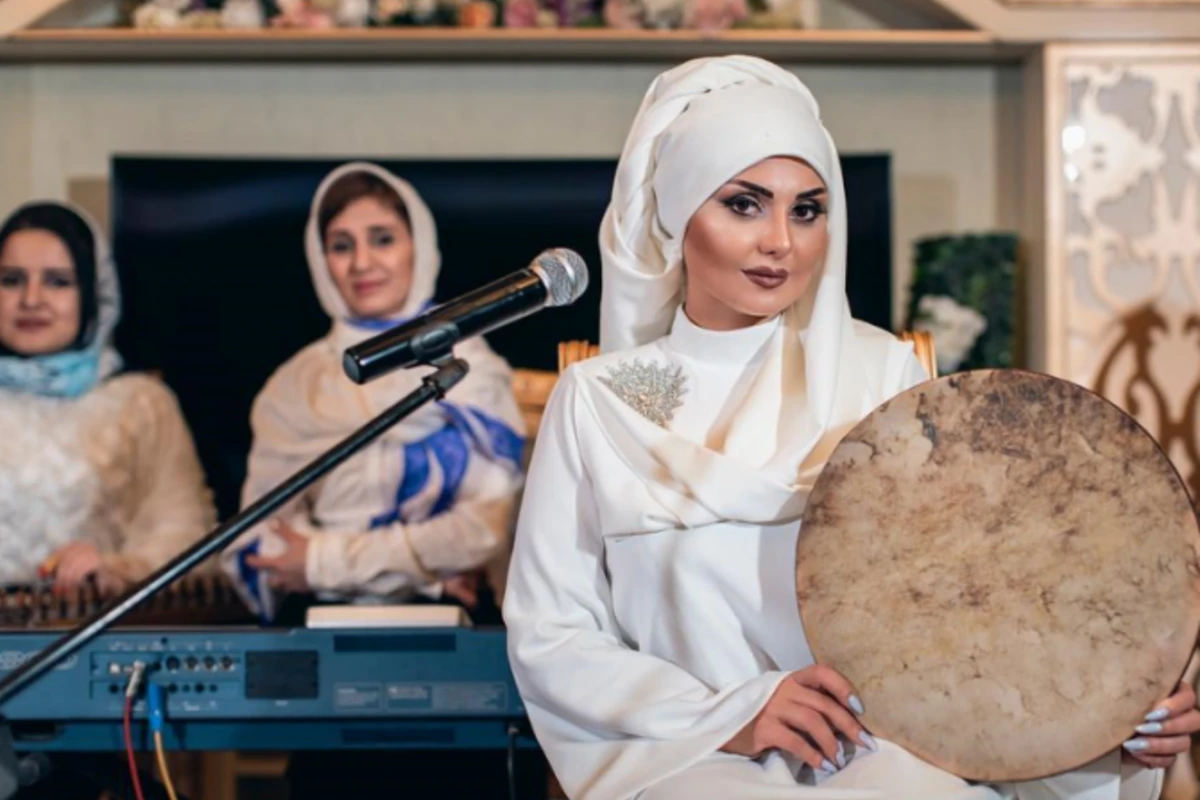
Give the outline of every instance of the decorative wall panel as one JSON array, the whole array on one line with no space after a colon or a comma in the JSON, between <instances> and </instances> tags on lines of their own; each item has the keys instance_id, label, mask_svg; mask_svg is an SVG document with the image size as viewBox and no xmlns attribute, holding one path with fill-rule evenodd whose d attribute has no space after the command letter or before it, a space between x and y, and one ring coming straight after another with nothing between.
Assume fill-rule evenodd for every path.
<instances>
[{"instance_id":1,"label":"decorative wall panel","mask_svg":"<svg viewBox=\"0 0 1200 800\"><path fill-rule=\"evenodd\" d=\"M1046 275L1048 296L1047 365L1055 372L1094 389L1135 415L1155 436L1179 468L1196 497L1200 497L1200 47L1053 47L1047 62L1047 123L1052 144L1047 159L1048 222Z\"/></svg>"}]
</instances>

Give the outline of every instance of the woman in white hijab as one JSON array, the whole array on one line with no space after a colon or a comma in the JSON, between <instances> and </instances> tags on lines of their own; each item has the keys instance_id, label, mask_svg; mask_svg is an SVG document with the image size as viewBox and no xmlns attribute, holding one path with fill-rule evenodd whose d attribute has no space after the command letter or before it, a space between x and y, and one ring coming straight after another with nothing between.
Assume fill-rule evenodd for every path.
<instances>
[{"instance_id":1,"label":"woman in white hijab","mask_svg":"<svg viewBox=\"0 0 1200 800\"><path fill-rule=\"evenodd\" d=\"M656 78L642 104L623 152L600 238L603 264L601 355L566 370L545 412L521 510L504 609L512 666L535 732L568 796L582 800L1013 800L1147 800L1158 796L1162 766L1188 746L1186 733L1197 728L1191 692L1174 695L1128 747L1144 764L1114 754L1080 772L1011 787L970 785L865 732L857 719L864 709L843 677L813 663L796 606L793 567L798 523L808 492L839 437L881 402L926 378L907 344L851 318L845 293L846 206L837 153L812 95L795 76L757 58L733 57L689 62Z\"/></svg>"},{"instance_id":2,"label":"woman in white hijab","mask_svg":"<svg viewBox=\"0 0 1200 800\"><path fill-rule=\"evenodd\" d=\"M455 351L470 364L470 373L442 402L425 407L361 451L280 512L271 531L251 531L225 554L226 568L240 580L250 604L267 620L275 617L278 592L314 593L328 601L381 602L452 596L470 608L476 599L473 586L460 577L507 553L522 474L523 426L511 386L511 370L481 338L463 342ZM432 300L440 263L434 220L422 199L409 184L372 163L349 163L330 173L316 192L306 230L306 248L316 295L333 322L330 332L279 367L256 399L252 415L253 442L242 500L249 504L414 389L429 370L399 371L364 385L354 384L342 371L344 349L421 312Z\"/></svg>"},{"instance_id":3,"label":"woman in white hijab","mask_svg":"<svg viewBox=\"0 0 1200 800\"><path fill-rule=\"evenodd\" d=\"M82 210L57 202L32 202L17 208L0 226L0 584L28 586L50 576L57 590L70 593L91 581L105 594L117 592L151 573L206 533L213 525L215 513L190 433L173 393L160 381L146 374L120 373L121 361L110 341L121 311L116 270L100 228Z\"/></svg>"}]
</instances>

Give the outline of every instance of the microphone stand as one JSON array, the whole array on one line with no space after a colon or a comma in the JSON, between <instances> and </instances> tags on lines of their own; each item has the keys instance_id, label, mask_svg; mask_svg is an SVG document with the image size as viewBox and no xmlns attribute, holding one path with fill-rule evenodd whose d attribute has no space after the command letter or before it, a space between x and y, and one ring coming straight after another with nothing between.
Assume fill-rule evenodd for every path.
<instances>
[{"instance_id":1,"label":"microphone stand","mask_svg":"<svg viewBox=\"0 0 1200 800\"><path fill-rule=\"evenodd\" d=\"M2 708L16 695L125 616L140 604L218 551L223 549L245 531L261 523L284 504L395 425L431 401L439 400L468 374L469 364L453 356L448 347L442 353L423 362L438 369L424 378L420 387L308 464L249 507L218 527L105 608L85 620L0 680L0 800L7 800L18 790L20 766L16 760L14 742Z\"/></svg>"}]
</instances>

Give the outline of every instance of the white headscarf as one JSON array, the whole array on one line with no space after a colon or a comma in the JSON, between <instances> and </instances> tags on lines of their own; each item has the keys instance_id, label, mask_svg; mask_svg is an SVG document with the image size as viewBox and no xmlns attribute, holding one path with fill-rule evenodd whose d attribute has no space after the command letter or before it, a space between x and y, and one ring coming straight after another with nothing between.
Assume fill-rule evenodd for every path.
<instances>
[{"instance_id":1,"label":"white headscarf","mask_svg":"<svg viewBox=\"0 0 1200 800\"><path fill-rule=\"evenodd\" d=\"M421 197L410 184L377 165L367 162L351 162L336 168L322 181L314 195L305 232L305 249L315 290L322 307L334 321L348 321L351 316L347 305L337 288L329 271L319 224L320 207L328 191L337 181L350 174L367 173L380 179L397 192L407 209L411 236L413 243L413 273L410 291L403 307L396 316L401 319L407 319L417 314L434 296L440 264L440 255L435 224L431 213Z\"/></svg>"},{"instance_id":2,"label":"white headscarf","mask_svg":"<svg viewBox=\"0 0 1200 800\"><path fill-rule=\"evenodd\" d=\"M665 335L683 298L682 242L690 217L727 181L766 158L781 156L803 159L824 180L828 193L828 249L813 289L785 314L770 353L736 415L722 455L750 467L792 497L777 510L780 517L799 513L804 499L796 490L810 487L836 441L882 398L878 369L886 355L878 348L900 344L890 337L864 336L851 316L845 289L847 232L846 200L837 149L821 122L818 103L797 77L764 60L743 56L692 60L659 76L649 88L633 124L617 170L612 201L603 220L600 239L602 260L601 349L610 352L646 344ZM655 458L678 463L668 466L685 484L691 455L674 458L659 452Z\"/></svg>"}]
</instances>

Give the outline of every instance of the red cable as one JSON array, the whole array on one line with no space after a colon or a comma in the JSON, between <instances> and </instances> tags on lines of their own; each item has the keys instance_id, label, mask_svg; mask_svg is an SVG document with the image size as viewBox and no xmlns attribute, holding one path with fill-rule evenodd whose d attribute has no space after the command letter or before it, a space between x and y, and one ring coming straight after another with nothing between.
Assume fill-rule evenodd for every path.
<instances>
[{"instance_id":1,"label":"red cable","mask_svg":"<svg viewBox=\"0 0 1200 800\"><path fill-rule=\"evenodd\" d=\"M134 697L126 697L124 707L124 732L125 746L131 778L137 800L144 800L144 797L135 758L135 752L132 737L132 713Z\"/></svg>"}]
</instances>

